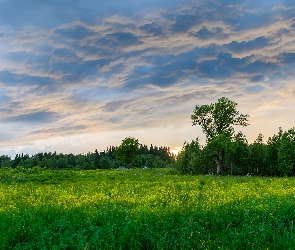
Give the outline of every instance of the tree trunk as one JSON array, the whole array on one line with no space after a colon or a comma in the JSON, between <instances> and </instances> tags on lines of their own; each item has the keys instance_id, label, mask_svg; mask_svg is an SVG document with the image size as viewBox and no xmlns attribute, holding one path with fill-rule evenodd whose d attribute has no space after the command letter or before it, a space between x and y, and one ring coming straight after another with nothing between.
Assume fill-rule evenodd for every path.
<instances>
[{"instance_id":1,"label":"tree trunk","mask_svg":"<svg viewBox=\"0 0 295 250\"><path fill-rule=\"evenodd\" d=\"M221 164L217 156L215 160L216 161L217 171L218 176L220 173L221 175Z\"/></svg>"}]
</instances>

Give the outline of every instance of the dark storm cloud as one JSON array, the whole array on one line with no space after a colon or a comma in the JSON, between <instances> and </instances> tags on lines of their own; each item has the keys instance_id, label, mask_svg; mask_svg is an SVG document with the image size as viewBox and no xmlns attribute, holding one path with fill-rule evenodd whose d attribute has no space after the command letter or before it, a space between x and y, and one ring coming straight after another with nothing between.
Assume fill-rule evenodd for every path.
<instances>
[{"instance_id":1,"label":"dark storm cloud","mask_svg":"<svg viewBox=\"0 0 295 250\"><path fill-rule=\"evenodd\" d=\"M16 122L27 123L46 123L51 122L57 118L57 114L53 112L43 111L39 112L36 112L12 116L5 118L5 117L0 120L3 122L12 123Z\"/></svg>"}]
</instances>

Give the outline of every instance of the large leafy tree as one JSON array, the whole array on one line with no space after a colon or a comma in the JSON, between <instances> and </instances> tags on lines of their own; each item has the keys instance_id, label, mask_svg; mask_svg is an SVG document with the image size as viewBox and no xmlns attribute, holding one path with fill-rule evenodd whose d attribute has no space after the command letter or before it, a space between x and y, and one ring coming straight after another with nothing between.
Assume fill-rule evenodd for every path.
<instances>
[{"instance_id":1,"label":"large leafy tree","mask_svg":"<svg viewBox=\"0 0 295 250\"><path fill-rule=\"evenodd\" d=\"M222 97L223 98L218 99L218 102L209 104L201 105L196 105L193 114L191 117L193 125L197 125L201 126L203 131L206 136L208 145L212 150L214 155L218 174L223 172L223 170L225 159L225 155L232 137L234 133L234 125L246 126L250 124L247 123L249 115L240 114L240 112L236 110L237 103L226 98Z\"/></svg>"},{"instance_id":2,"label":"large leafy tree","mask_svg":"<svg viewBox=\"0 0 295 250\"><path fill-rule=\"evenodd\" d=\"M138 140L132 137L126 137L122 142L120 146L117 147L116 151L116 155L121 161L130 166L132 166L132 162L135 155L139 147L139 143Z\"/></svg>"},{"instance_id":3,"label":"large leafy tree","mask_svg":"<svg viewBox=\"0 0 295 250\"><path fill-rule=\"evenodd\" d=\"M234 130L233 126L236 125L245 126L250 125L247 123L249 115L240 114L236 109L237 103L226 98L222 97L223 98L218 99L218 102L209 104L201 105L196 105L193 114L191 117L193 125L200 125L203 131L207 138L208 142L214 138L221 134L231 136L234 134Z\"/></svg>"}]
</instances>

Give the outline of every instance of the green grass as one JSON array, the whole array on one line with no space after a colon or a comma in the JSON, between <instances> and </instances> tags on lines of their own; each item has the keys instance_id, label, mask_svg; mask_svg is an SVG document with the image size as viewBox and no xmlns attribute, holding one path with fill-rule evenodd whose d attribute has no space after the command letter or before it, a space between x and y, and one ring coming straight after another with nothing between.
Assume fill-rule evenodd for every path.
<instances>
[{"instance_id":1,"label":"green grass","mask_svg":"<svg viewBox=\"0 0 295 250\"><path fill-rule=\"evenodd\" d=\"M171 169L135 170L99 170L79 171L69 170L55 171L36 168L29 170L19 168L14 170L8 169L0 169L0 249L295 249L295 178L222 177L202 176L178 176Z\"/></svg>"}]
</instances>

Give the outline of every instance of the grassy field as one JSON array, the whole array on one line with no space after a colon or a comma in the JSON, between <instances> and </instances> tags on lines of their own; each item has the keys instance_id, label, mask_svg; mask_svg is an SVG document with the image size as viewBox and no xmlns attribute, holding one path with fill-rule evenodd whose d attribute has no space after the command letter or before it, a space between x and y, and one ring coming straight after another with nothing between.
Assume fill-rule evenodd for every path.
<instances>
[{"instance_id":1,"label":"grassy field","mask_svg":"<svg viewBox=\"0 0 295 250\"><path fill-rule=\"evenodd\" d=\"M171 169L74 171L70 170L53 171L36 168L29 170L18 168L14 170L0 169L0 249L295 249L295 178L224 177L202 176L178 176Z\"/></svg>"}]
</instances>

